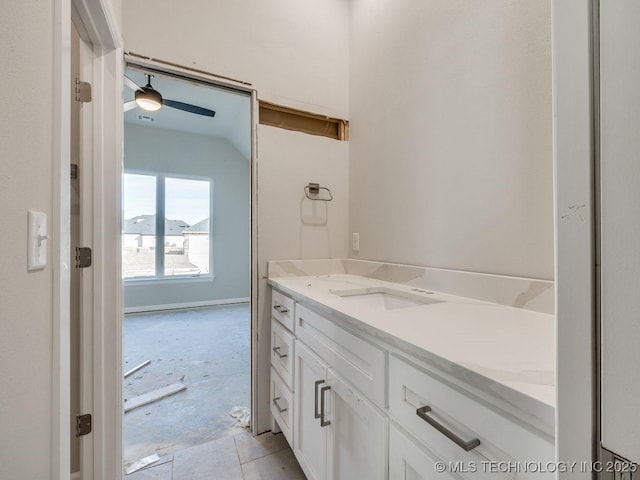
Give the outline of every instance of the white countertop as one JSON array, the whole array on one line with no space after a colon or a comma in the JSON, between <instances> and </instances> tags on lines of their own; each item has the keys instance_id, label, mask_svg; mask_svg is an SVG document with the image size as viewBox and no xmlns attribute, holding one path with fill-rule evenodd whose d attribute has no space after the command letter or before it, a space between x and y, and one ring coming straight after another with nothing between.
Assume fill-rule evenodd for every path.
<instances>
[{"instance_id":1,"label":"white countertop","mask_svg":"<svg viewBox=\"0 0 640 480\"><path fill-rule=\"evenodd\" d=\"M268 279L271 285L312 309L358 328L434 366L517 409L529 420L540 423L542 429L552 434L555 414L555 316L436 292L421 295L444 302L392 310L375 309L336 295L331 291L383 286L416 294L410 286L346 274L334 275L285 277Z\"/></svg>"}]
</instances>

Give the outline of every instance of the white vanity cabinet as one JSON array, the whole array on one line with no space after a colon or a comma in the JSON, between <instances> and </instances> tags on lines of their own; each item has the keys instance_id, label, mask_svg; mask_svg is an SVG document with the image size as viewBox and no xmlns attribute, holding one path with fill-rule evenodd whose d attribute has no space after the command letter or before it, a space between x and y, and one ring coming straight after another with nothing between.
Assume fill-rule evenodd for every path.
<instances>
[{"instance_id":1,"label":"white vanity cabinet","mask_svg":"<svg viewBox=\"0 0 640 480\"><path fill-rule=\"evenodd\" d=\"M387 478L388 460L388 416L342 379L330 368L328 374L329 400L325 408L325 421L331 422L327 427L328 472L327 479L332 480L364 479L371 480L382 480Z\"/></svg>"},{"instance_id":2,"label":"white vanity cabinet","mask_svg":"<svg viewBox=\"0 0 640 480\"><path fill-rule=\"evenodd\" d=\"M348 356L338 343L320 348L325 355L318 354L298 338L295 347L295 386L294 452L307 478L317 480L347 480L359 478L374 480L383 480L387 478L387 415L372 403L348 381L343 378L340 371L334 367L332 360L338 355L346 362L345 357L354 358L353 351ZM310 318L318 322L317 315L301 306L296 313L296 328ZM347 367L346 374L351 373Z\"/></svg>"},{"instance_id":3,"label":"white vanity cabinet","mask_svg":"<svg viewBox=\"0 0 640 480\"><path fill-rule=\"evenodd\" d=\"M296 377L294 433L293 449L300 465L309 480L323 480L327 478L327 404L327 397L326 393L328 366L302 343L296 341L295 364Z\"/></svg>"},{"instance_id":4,"label":"white vanity cabinet","mask_svg":"<svg viewBox=\"0 0 640 480\"><path fill-rule=\"evenodd\" d=\"M293 323L295 308L293 300L277 291L272 290L271 353L270 407L275 423L273 427L273 432L282 431L289 443L293 445L293 428L295 407L294 398L295 385L294 380L294 344Z\"/></svg>"},{"instance_id":5,"label":"white vanity cabinet","mask_svg":"<svg viewBox=\"0 0 640 480\"><path fill-rule=\"evenodd\" d=\"M552 440L502 413L495 407L430 372L391 354L389 362L389 410L392 417L424 446L430 450L435 459L445 462L447 469L454 468L462 477L475 479L528 478L545 479L554 477L552 472L524 471L554 461L554 444ZM399 463L394 457L392 463Z\"/></svg>"},{"instance_id":6,"label":"white vanity cabinet","mask_svg":"<svg viewBox=\"0 0 640 480\"><path fill-rule=\"evenodd\" d=\"M400 427L396 424L392 423L389 433L389 479L394 480L427 480L431 479L444 480L452 480L461 478L458 474L445 471L438 473L436 467L436 463L440 461L438 456L422 443L414 439L410 439L408 433L402 432Z\"/></svg>"},{"instance_id":7,"label":"white vanity cabinet","mask_svg":"<svg viewBox=\"0 0 640 480\"><path fill-rule=\"evenodd\" d=\"M553 478L553 473L548 472L513 470L527 466L543 465L554 460L554 437L524 420L499 401L448 375L362 329L342 324L339 314L320 314L274 290L272 334L272 413L286 436L307 478L311 480L415 480L536 479ZM444 463L444 470L436 468Z\"/></svg>"}]
</instances>

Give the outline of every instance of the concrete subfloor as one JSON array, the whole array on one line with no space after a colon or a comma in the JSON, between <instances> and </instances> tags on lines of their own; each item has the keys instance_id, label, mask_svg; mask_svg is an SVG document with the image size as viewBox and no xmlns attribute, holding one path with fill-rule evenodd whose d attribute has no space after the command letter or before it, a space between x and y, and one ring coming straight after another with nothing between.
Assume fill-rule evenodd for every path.
<instances>
[{"instance_id":1,"label":"concrete subfloor","mask_svg":"<svg viewBox=\"0 0 640 480\"><path fill-rule=\"evenodd\" d=\"M126 480L288 480L305 480L305 477L283 435L273 435L269 433L254 437L248 432L240 432L233 436L225 436L213 441L165 456L153 465L125 477Z\"/></svg>"},{"instance_id":2,"label":"concrete subfloor","mask_svg":"<svg viewBox=\"0 0 640 480\"><path fill-rule=\"evenodd\" d=\"M248 303L240 304L138 314L126 314L124 322L123 342L124 372L150 359L150 364L124 380L123 388L125 400L182 380L188 389L124 414L124 465L156 453L164 456L218 439L226 436L233 444L233 435L247 430L236 426L236 420L228 414L234 406L250 407L250 312Z\"/></svg>"}]
</instances>

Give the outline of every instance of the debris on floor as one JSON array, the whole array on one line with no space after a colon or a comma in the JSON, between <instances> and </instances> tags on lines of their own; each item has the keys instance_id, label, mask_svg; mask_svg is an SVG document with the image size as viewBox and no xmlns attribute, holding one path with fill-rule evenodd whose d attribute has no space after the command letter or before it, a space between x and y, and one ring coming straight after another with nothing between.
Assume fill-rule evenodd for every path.
<instances>
[{"instance_id":1,"label":"debris on floor","mask_svg":"<svg viewBox=\"0 0 640 480\"><path fill-rule=\"evenodd\" d=\"M250 427L250 409L247 407L234 406L230 412L230 416L236 419L236 423L235 427L246 428Z\"/></svg>"},{"instance_id":2,"label":"debris on floor","mask_svg":"<svg viewBox=\"0 0 640 480\"><path fill-rule=\"evenodd\" d=\"M125 473L128 475L133 473L139 470L160 460L159 454L154 454L149 456L133 462L130 466L125 468Z\"/></svg>"},{"instance_id":3,"label":"debris on floor","mask_svg":"<svg viewBox=\"0 0 640 480\"><path fill-rule=\"evenodd\" d=\"M144 394L125 401L124 408L125 413L126 413L136 408L152 403L161 399L175 394L187 389L187 386L181 382L173 384L164 387Z\"/></svg>"},{"instance_id":4,"label":"debris on floor","mask_svg":"<svg viewBox=\"0 0 640 480\"><path fill-rule=\"evenodd\" d=\"M124 373L124 378L126 378L134 373L139 370L150 364L151 362L150 360L146 360L146 361L131 369Z\"/></svg>"}]
</instances>

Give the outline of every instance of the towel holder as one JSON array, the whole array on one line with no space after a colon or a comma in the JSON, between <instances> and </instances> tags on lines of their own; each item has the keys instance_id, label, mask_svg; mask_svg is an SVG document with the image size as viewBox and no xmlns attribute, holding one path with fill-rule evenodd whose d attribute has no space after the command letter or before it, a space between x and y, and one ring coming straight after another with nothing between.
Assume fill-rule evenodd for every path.
<instances>
[{"instance_id":1,"label":"towel holder","mask_svg":"<svg viewBox=\"0 0 640 480\"><path fill-rule=\"evenodd\" d=\"M329 188L325 187L321 187L318 183L309 183L304 189L305 195L308 199L316 201L324 201L328 202L333 200L332 194ZM319 195L321 190L327 191L329 198L314 197L317 195ZM311 195L315 196L313 197Z\"/></svg>"}]
</instances>

